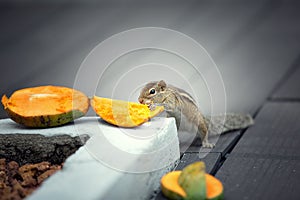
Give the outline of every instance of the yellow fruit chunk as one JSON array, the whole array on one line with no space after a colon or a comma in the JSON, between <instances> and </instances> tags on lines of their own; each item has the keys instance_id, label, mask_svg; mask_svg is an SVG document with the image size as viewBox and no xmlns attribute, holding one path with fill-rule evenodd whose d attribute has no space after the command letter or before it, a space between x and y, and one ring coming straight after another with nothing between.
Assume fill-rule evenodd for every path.
<instances>
[{"instance_id":1,"label":"yellow fruit chunk","mask_svg":"<svg viewBox=\"0 0 300 200\"><path fill-rule=\"evenodd\" d=\"M157 106L152 112L146 105L138 103L119 100L116 100L94 96L91 101L91 105L95 111L102 119L111 124L122 127L135 127L140 125L162 112L165 109L161 106Z\"/></svg>"}]
</instances>

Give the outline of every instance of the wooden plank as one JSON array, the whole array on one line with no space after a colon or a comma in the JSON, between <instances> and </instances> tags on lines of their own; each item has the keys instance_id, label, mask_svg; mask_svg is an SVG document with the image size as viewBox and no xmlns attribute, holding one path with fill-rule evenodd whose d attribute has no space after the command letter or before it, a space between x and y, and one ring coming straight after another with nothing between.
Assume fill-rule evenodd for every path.
<instances>
[{"instance_id":1,"label":"wooden plank","mask_svg":"<svg viewBox=\"0 0 300 200\"><path fill-rule=\"evenodd\" d=\"M213 173L221 159L221 154L219 153L210 153L204 154L206 153L184 153L178 165L175 170L181 170L188 165L195 162L200 161L204 161L206 165L206 172L209 173Z\"/></svg>"},{"instance_id":2,"label":"wooden plank","mask_svg":"<svg viewBox=\"0 0 300 200\"><path fill-rule=\"evenodd\" d=\"M206 152L217 153L221 153L222 157L223 156L233 147L240 136L241 135L240 131L233 131L226 133L222 134L218 137L209 137L209 141L216 144L216 145L213 149L209 149L205 148L201 149L201 141L200 138L196 138L191 145L186 151L187 152L197 152L197 153L201 150L201 152L205 153Z\"/></svg>"},{"instance_id":3,"label":"wooden plank","mask_svg":"<svg viewBox=\"0 0 300 200\"><path fill-rule=\"evenodd\" d=\"M239 157L235 155L231 155L225 162L216 175L222 182L224 186L224 190L225 198L230 200L251 199L299 199L300 177L300 160L288 159L284 159L260 158L256 155L252 156Z\"/></svg>"},{"instance_id":4,"label":"wooden plank","mask_svg":"<svg viewBox=\"0 0 300 200\"><path fill-rule=\"evenodd\" d=\"M267 102L260 111L256 118L256 124L245 132L243 136L238 143L219 170L216 175L223 183L225 188L225 198L232 199L299 199L298 189L300 188L300 154L299 150L300 142L300 121L299 117L300 113L300 102Z\"/></svg>"},{"instance_id":5,"label":"wooden plank","mask_svg":"<svg viewBox=\"0 0 300 200\"><path fill-rule=\"evenodd\" d=\"M181 170L188 165L195 162L200 161L204 161L206 165L206 172L208 173L213 173L216 167L219 163L221 159L221 154L219 153L210 153L206 154L192 153L185 153L179 163L175 170ZM155 198L153 199L158 200L167 200L167 198L163 196L162 192L160 191L156 191L155 195L154 193Z\"/></svg>"},{"instance_id":6,"label":"wooden plank","mask_svg":"<svg viewBox=\"0 0 300 200\"><path fill-rule=\"evenodd\" d=\"M245 133L241 139L232 152L257 154L259 156L263 155L292 156L299 156L300 136L299 132L300 128L300 102L267 102L263 107L257 116L255 125L249 128Z\"/></svg>"}]
</instances>

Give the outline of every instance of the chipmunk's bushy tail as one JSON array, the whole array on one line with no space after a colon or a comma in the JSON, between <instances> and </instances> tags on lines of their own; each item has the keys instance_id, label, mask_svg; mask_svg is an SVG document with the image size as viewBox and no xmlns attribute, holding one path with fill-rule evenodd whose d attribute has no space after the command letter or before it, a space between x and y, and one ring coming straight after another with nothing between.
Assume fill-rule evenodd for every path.
<instances>
[{"instance_id":1,"label":"chipmunk's bushy tail","mask_svg":"<svg viewBox=\"0 0 300 200\"><path fill-rule=\"evenodd\" d=\"M234 130L243 129L248 127L254 124L254 121L252 117L248 114L229 113L225 115L207 116L205 117L205 121L211 135L217 135L226 132Z\"/></svg>"}]
</instances>

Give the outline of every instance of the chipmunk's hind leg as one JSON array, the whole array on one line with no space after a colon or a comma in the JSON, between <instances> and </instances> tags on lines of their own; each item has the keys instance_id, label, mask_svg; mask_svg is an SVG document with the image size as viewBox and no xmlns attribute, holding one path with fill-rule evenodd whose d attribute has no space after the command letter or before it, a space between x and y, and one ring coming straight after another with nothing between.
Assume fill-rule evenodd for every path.
<instances>
[{"instance_id":1,"label":"chipmunk's hind leg","mask_svg":"<svg viewBox=\"0 0 300 200\"><path fill-rule=\"evenodd\" d=\"M198 132L200 135L200 136L202 143L202 147L207 148L212 148L216 145L215 144L211 143L208 142L208 131L207 126L204 119L202 115L200 113L199 119Z\"/></svg>"}]
</instances>

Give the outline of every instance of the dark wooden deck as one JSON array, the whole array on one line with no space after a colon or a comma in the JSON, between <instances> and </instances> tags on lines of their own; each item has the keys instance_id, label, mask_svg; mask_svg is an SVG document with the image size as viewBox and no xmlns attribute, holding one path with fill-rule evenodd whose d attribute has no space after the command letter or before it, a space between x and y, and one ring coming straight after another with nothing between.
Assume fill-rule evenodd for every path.
<instances>
[{"instance_id":1,"label":"dark wooden deck","mask_svg":"<svg viewBox=\"0 0 300 200\"><path fill-rule=\"evenodd\" d=\"M255 118L256 124L249 129L222 135L214 149L204 158L209 172L219 178L224 183L226 199L300 199L300 150L300 5L299 1L274 0L244 1L231 0L227 1L198 1L194 0L182 1L139 1L131 0L127 2L114 0L110 1L44 1L40 4L33 1L24 2L14 1L0 1L0 59L1 63L0 84L0 93L10 94L14 90L25 87L48 84L73 86L75 76L81 62L95 45L112 35L131 28L153 26L169 28L185 33L203 45L212 56L219 68L225 83L227 98L227 110L238 112L250 112ZM179 169L199 159L198 150L199 144L195 143L183 154ZM6 115L1 107L0 117L5 119ZM157 199L165 199L159 192Z\"/></svg>"}]
</instances>

